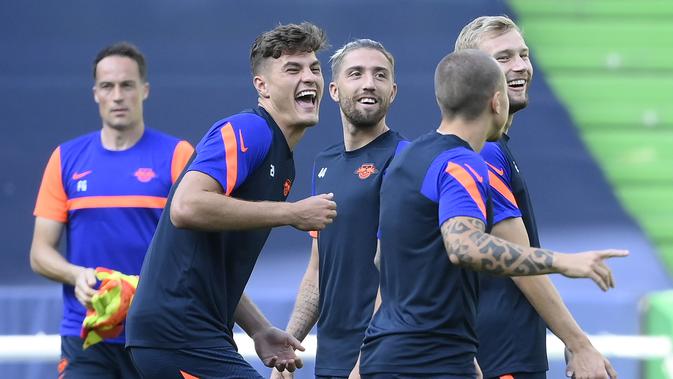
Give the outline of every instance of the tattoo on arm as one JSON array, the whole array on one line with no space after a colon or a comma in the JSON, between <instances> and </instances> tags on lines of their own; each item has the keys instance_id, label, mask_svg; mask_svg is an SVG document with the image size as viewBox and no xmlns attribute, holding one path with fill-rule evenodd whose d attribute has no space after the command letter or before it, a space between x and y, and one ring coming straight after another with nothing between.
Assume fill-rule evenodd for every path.
<instances>
[{"instance_id":1,"label":"tattoo on arm","mask_svg":"<svg viewBox=\"0 0 673 379\"><path fill-rule=\"evenodd\" d=\"M292 315L287 327L287 331L301 342L308 334L317 321L319 314L319 290L318 283L312 280L303 280L301 284Z\"/></svg>"},{"instance_id":2,"label":"tattoo on arm","mask_svg":"<svg viewBox=\"0 0 673 379\"><path fill-rule=\"evenodd\" d=\"M452 263L478 271L484 271L494 274L514 276L543 274L553 272L553 252L545 249L538 249L520 246L490 235L484 232L485 228L484 223L480 220L468 217L456 217L447 221L442 225L441 230L448 256Z\"/></svg>"}]
</instances>

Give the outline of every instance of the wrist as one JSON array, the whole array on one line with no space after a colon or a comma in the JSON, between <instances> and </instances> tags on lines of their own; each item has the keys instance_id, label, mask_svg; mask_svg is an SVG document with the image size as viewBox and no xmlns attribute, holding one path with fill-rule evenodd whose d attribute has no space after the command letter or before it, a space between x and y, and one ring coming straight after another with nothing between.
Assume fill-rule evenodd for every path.
<instances>
[{"instance_id":1,"label":"wrist","mask_svg":"<svg viewBox=\"0 0 673 379\"><path fill-rule=\"evenodd\" d=\"M594 348L587 336L583 334L576 336L574 336L565 340L564 343L567 349L574 353L587 349L594 349Z\"/></svg>"}]
</instances>

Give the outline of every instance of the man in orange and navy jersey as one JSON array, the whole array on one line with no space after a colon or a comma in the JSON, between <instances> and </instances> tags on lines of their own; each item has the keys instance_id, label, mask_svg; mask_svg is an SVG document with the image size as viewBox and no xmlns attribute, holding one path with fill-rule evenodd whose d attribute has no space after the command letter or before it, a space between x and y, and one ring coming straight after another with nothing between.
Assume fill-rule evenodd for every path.
<instances>
[{"instance_id":1,"label":"man in orange and navy jersey","mask_svg":"<svg viewBox=\"0 0 673 379\"><path fill-rule=\"evenodd\" d=\"M87 308L91 308L91 301L98 285L94 269L99 266L134 275L138 275L171 186L175 182L193 153L193 148L187 141L144 127L143 103L150 93L144 56L134 45L122 42L106 47L96 56L93 66L94 85L93 93L102 121L102 129L63 143L54 150L45 170L34 212L36 219L30 258L32 270L50 279L63 283L64 307L60 331L62 338L59 377L76 378L135 378L139 377L124 347L124 335L104 341L83 350L80 333ZM65 229L68 241L66 255L58 253L59 240Z\"/></svg>"}]
</instances>

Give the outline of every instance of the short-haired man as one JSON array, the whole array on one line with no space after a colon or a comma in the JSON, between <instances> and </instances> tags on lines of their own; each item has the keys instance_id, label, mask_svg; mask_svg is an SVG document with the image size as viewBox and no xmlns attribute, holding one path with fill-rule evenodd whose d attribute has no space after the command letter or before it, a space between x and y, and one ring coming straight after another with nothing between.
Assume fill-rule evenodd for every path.
<instances>
[{"instance_id":1,"label":"short-haired man","mask_svg":"<svg viewBox=\"0 0 673 379\"><path fill-rule=\"evenodd\" d=\"M616 373L608 361L592 345L571 315L550 279L545 276L507 278L483 275L481 285L477 330L479 341L478 361L487 379L506 377L517 379L545 379L548 366L546 351L546 324L561 339L572 354L567 370L570 376L581 378L599 378L616 377ZM523 177L508 146L509 137L506 133L511 127L514 114L528 105L528 90L533 72L528 48L517 25L506 16L483 16L475 19L464 27L455 44L455 50L479 49L490 55L497 61L507 80L507 92L510 103L510 114L503 137L496 142L487 143L481 153L488 165L494 213L494 226L491 234L524 246L540 247L533 209Z\"/></svg>"},{"instance_id":2,"label":"short-haired man","mask_svg":"<svg viewBox=\"0 0 673 379\"><path fill-rule=\"evenodd\" d=\"M610 270L602 261L608 257L627 255L622 251L604 251L566 254L516 245L485 233L490 222L488 171L485 163L478 153L486 141L499 139L508 117L508 103L505 78L493 58L478 50L466 50L449 54L440 61L435 72L435 92L442 116L440 128L413 141L391 162L381 189L380 237L381 243L381 305L368 327L362 349L360 371L363 378L423 378L446 379L473 378L476 374L474 359L477 348L477 339L475 331L479 276L474 269L502 275L532 275L556 272L572 277L591 277L602 287L612 286Z\"/></svg>"},{"instance_id":3,"label":"short-haired man","mask_svg":"<svg viewBox=\"0 0 673 379\"><path fill-rule=\"evenodd\" d=\"M294 179L294 164L292 150L307 129L317 123L324 84L320 64L315 54L327 44L324 32L311 23L281 25L257 37L251 49L251 62L254 86L258 94L259 107L226 118L215 123L197 146L195 157L172 191L144 263L138 288L127 322L127 343L136 365L144 378L255 378L261 376L238 354L233 338L233 325L235 321L253 338L258 354L266 365L291 370L302 364L293 353L300 343L288 334L273 327L242 293L272 226L290 225L302 230L321 230L336 216L336 207L331 194L322 194L293 203L285 203Z\"/></svg>"},{"instance_id":4,"label":"short-haired man","mask_svg":"<svg viewBox=\"0 0 673 379\"><path fill-rule=\"evenodd\" d=\"M143 103L150 93L145 58L136 47L128 43L117 43L100 50L93 63L94 95L102 122L102 129L64 143L55 149L46 167L35 209L35 227L30 256L31 265L34 271L50 279L63 283L64 309L61 325L61 358L58 374L70 378L137 378L138 374L124 348L124 335L104 341L84 349L80 333L87 308L90 308L97 282L94 269L100 266L130 275L138 275L170 189L192 154L194 148L187 142L144 126ZM68 238L67 251L63 257L58 250L60 237L65 229Z\"/></svg>"}]
</instances>

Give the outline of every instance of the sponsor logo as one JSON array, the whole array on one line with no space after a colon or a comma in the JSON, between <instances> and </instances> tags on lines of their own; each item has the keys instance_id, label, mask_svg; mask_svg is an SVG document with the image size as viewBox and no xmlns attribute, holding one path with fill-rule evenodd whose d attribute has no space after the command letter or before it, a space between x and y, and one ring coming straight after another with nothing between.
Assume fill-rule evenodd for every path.
<instances>
[{"instance_id":1,"label":"sponsor logo","mask_svg":"<svg viewBox=\"0 0 673 379\"><path fill-rule=\"evenodd\" d=\"M283 185L283 196L287 197L289 194L291 189L292 183L290 180L291 179L286 179Z\"/></svg>"},{"instance_id":2,"label":"sponsor logo","mask_svg":"<svg viewBox=\"0 0 673 379\"><path fill-rule=\"evenodd\" d=\"M137 179L139 181L143 183L145 183L149 182L158 175L150 168L139 168L135 171L134 175Z\"/></svg>"},{"instance_id":3,"label":"sponsor logo","mask_svg":"<svg viewBox=\"0 0 673 379\"><path fill-rule=\"evenodd\" d=\"M74 180L78 180L82 179L92 173L92 170L88 170L80 173L76 172L72 175L72 179Z\"/></svg>"},{"instance_id":4,"label":"sponsor logo","mask_svg":"<svg viewBox=\"0 0 673 379\"><path fill-rule=\"evenodd\" d=\"M326 174L327 169L328 168L325 167L321 168L317 176L319 177L317 178L324 178L324 177Z\"/></svg>"},{"instance_id":5,"label":"sponsor logo","mask_svg":"<svg viewBox=\"0 0 673 379\"><path fill-rule=\"evenodd\" d=\"M378 171L373 163L367 163L363 164L356 170L354 172L361 180L365 180L373 174L377 173Z\"/></svg>"}]
</instances>

